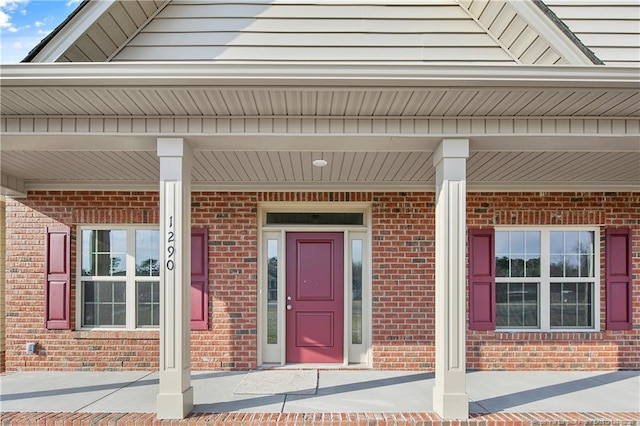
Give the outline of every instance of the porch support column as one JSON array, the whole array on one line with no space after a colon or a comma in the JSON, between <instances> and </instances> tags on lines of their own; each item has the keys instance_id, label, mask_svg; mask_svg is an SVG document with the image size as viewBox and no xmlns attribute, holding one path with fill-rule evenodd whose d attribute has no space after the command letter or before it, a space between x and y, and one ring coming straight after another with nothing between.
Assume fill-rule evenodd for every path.
<instances>
[{"instance_id":1,"label":"porch support column","mask_svg":"<svg viewBox=\"0 0 640 426\"><path fill-rule=\"evenodd\" d=\"M157 415L159 419L182 419L193 410L193 389L190 382L190 291L191 247L190 240L191 212L191 149L182 138L157 138L157 153L160 158L160 337L160 356L159 393L157 397Z\"/></svg>"},{"instance_id":2,"label":"porch support column","mask_svg":"<svg viewBox=\"0 0 640 426\"><path fill-rule=\"evenodd\" d=\"M465 379L466 365L465 318L465 246L466 224L466 160L469 155L469 141L465 139L444 139L435 150L434 163L436 170L436 251L435 348L435 378L433 407L436 413L445 419L468 419L468 399Z\"/></svg>"}]
</instances>

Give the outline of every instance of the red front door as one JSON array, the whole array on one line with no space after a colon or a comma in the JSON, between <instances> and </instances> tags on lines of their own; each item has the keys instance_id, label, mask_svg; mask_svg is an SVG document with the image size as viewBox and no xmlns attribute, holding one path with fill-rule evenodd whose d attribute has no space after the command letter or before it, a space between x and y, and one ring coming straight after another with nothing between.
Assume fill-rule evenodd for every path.
<instances>
[{"instance_id":1,"label":"red front door","mask_svg":"<svg viewBox=\"0 0 640 426\"><path fill-rule=\"evenodd\" d=\"M343 276L343 233L329 233L311 232L309 233L287 233L287 270L286 281L287 292L286 331L287 363L343 363L344 295Z\"/></svg>"}]
</instances>

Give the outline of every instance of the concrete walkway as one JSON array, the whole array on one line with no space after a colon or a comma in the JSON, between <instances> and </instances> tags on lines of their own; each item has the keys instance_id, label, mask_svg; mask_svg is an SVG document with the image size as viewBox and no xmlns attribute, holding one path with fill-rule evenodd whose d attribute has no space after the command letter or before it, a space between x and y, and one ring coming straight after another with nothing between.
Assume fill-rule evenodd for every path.
<instances>
[{"instance_id":1,"label":"concrete walkway","mask_svg":"<svg viewBox=\"0 0 640 426\"><path fill-rule=\"evenodd\" d=\"M317 393L312 395L237 395L233 392L247 372L193 372L192 377L195 399L194 413L316 413L320 412L343 413L432 413L433 372L413 372L357 370L340 371L320 370ZM469 372L466 377L471 413L546 412L603 412L640 413L640 371L621 371L617 372ZM0 400L2 412L130 413L154 413L159 375L155 372L15 372L0 376Z\"/></svg>"}]
</instances>

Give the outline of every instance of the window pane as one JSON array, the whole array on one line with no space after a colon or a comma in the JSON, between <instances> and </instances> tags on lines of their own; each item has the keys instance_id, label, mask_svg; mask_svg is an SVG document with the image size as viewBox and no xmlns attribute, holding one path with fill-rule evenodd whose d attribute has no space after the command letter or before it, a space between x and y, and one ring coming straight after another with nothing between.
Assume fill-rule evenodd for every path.
<instances>
[{"instance_id":1,"label":"window pane","mask_svg":"<svg viewBox=\"0 0 640 426\"><path fill-rule=\"evenodd\" d=\"M566 255L565 258L565 276L568 277L577 277L578 275L579 260L577 255Z\"/></svg>"},{"instance_id":2,"label":"window pane","mask_svg":"<svg viewBox=\"0 0 640 426\"><path fill-rule=\"evenodd\" d=\"M127 231L123 230L83 230L82 241L82 274L85 276L122 276L126 275L126 240Z\"/></svg>"},{"instance_id":3,"label":"window pane","mask_svg":"<svg viewBox=\"0 0 640 426\"><path fill-rule=\"evenodd\" d=\"M559 231L550 231L550 254L559 254L564 253L564 245L563 232Z\"/></svg>"},{"instance_id":4,"label":"window pane","mask_svg":"<svg viewBox=\"0 0 640 426\"><path fill-rule=\"evenodd\" d=\"M135 250L136 262L136 275L141 276L159 276L159 267L158 263L159 255L159 230L136 230L135 242L136 246Z\"/></svg>"},{"instance_id":5,"label":"window pane","mask_svg":"<svg viewBox=\"0 0 640 426\"><path fill-rule=\"evenodd\" d=\"M496 234L496 277L540 277L540 245L541 237L539 231L498 231Z\"/></svg>"},{"instance_id":6,"label":"window pane","mask_svg":"<svg viewBox=\"0 0 640 426\"><path fill-rule=\"evenodd\" d=\"M552 255L550 259L550 277L560 277L564 276L564 257L561 255Z\"/></svg>"},{"instance_id":7,"label":"window pane","mask_svg":"<svg viewBox=\"0 0 640 426\"><path fill-rule=\"evenodd\" d=\"M353 240L352 243L352 321L352 344L362 344L362 244L362 240Z\"/></svg>"},{"instance_id":8,"label":"window pane","mask_svg":"<svg viewBox=\"0 0 640 426\"><path fill-rule=\"evenodd\" d=\"M539 283L496 283L496 312L497 328L539 328Z\"/></svg>"},{"instance_id":9,"label":"window pane","mask_svg":"<svg viewBox=\"0 0 640 426\"><path fill-rule=\"evenodd\" d=\"M495 251L497 255L504 255L509 253L509 232L503 231L495 231Z\"/></svg>"},{"instance_id":10,"label":"window pane","mask_svg":"<svg viewBox=\"0 0 640 426\"><path fill-rule=\"evenodd\" d=\"M588 255L580 255L580 263L579 268L580 272L579 277L593 277L594 275L593 265L592 261L594 256Z\"/></svg>"},{"instance_id":11,"label":"window pane","mask_svg":"<svg viewBox=\"0 0 640 426\"><path fill-rule=\"evenodd\" d=\"M508 284L502 283L496 283L496 303L499 304L506 304L508 301Z\"/></svg>"},{"instance_id":12,"label":"window pane","mask_svg":"<svg viewBox=\"0 0 640 426\"><path fill-rule=\"evenodd\" d=\"M364 221L364 217L362 213L292 213L285 212L281 213L275 212L271 212L266 215L267 225L353 225L363 225Z\"/></svg>"},{"instance_id":13,"label":"window pane","mask_svg":"<svg viewBox=\"0 0 640 426\"><path fill-rule=\"evenodd\" d=\"M97 283L98 287L98 302L113 302L113 282L101 282Z\"/></svg>"},{"instance_id":14,"label":"window pane","mask_svg":"<svg viewBox=\"0 0 640 426\"><path fill-rule=\"evenodd\" d=\"M498 304L496 307L496 324L497 328L507 328L509 323L508 318L508 304Z\"/></svg>"},{"instance_id":15,"label":"window pane","mask_svg":"<svg viewBox=\"0 0 640 426\"><path fill-rule=\"evenodd\" d=\"M95 260L93 256L94 250L92 243L94 240L94 231L90 230L82 230L82 263L81 268L83 276L93 276L95 273Z\"/></svg>"},{"instance_id":16,"label":"window pane","mask_svg":"<svg viewBox=\"0 0 640 426\"><path fill-rule=\"evenodd\" d=\"M510 231L510 253L522 254L525 252L524 231Z\"/></svg>"},{"instance_id":17,"label":"window pane","mask_svg":"<svg viewBox=\"0 0 640 426\"><path fill-rule=\"evenodd\" d=\"M126 323L126 283L118 281L100 282L82 281L83 301L83 326L125 327Z\"/></svg>"},{"instance_id":18,"label":"window pane","mask_svg":"<svg viewBox=\"0 0 640 426\"><path fill-rule=\"evenodd\" d=\"M92 326L97 325L96 323L95 310L95 305L92 303L86 303L84 307L83 324L87 326Z\"/></svg>"},{"instance_id":19,"label":"window pane","mask_svg":"<svg viewBox=\"0 0 640 426\"><path fill-rule=\"evenodd\" d=\"M540 254L541 246L541 233L538 231L526 231L526 253L531 255Z\"/></svg>"},{"instance_id":20,"label":"window pane","mask_svg":"<svg viewBox=\"0 0 640 426\"><path fill-rule=\"evenodd\" d=\"M509 277L509 257L506 255L502 255L504 256L496 257L496 277Z\"/></svg>"},{"instance_id":21,"label":"window pane","mask_svg":"<svg viewBox=\"0 0 640 426\"><path fill-rule=\"evenodd\" d=\"M564 253L579 253L579 232L575 231L564 231Z\"/></svg>"},{"instance_id":22,"label":"window pane","mask_svg":"<svg viewBox=\"0 0 640 426\"><path fill-rule=\"evenodd\" d=\"M594 268L595 257L594 236L594 232L588 231L551 231L551 240L550 277L593 277L595 273Z\"/></svg>"},{"instance_id":23,"label":"window pane","mask_svg":"<svg viewBox=\"0 0 640 426\"><path fill-rule=\"evenodd\" d=\"M509 304L509 326L514 327L522 327L524 324L524 306L521 304Z\"/></svg>"},{"instance_id":24,"label":"window pane","mask_svg":"<svg viewBox=\"0 0 640 426\"><path fill-rule=\"evenodd\" d=\"M540 277L540 256L531 256L527 255L526 268L525 272L525 276L530 277Z\"/></svg>"},{"instance_id":25,"label":"window pane","mask_svg":"<svg viewBox=\"0 0 640 426\"><path fill-rule=\"evenodd\" d=\"M114 325L119 326L125 326L126 324L126 304L122 303L117 303L115 304L114 305L114 312L113 316L114 320Z\"/></svg>"},{"instance_id":26,"label":"window pane","mask_svg":"<svg viewBox=\"0 0 640 426\"><path fill-rule=\"evenodd\" d=\"M267 245L267 344L278 344L278 318L277 314L278 300L278 240L268 240Z\"/></svg>"},{"instance_id":27,"label":"window pane","mask_svg":"<svg viewBox=\"0 0 640 426\"><path fill-rule=\"evenodd\" d=\"M159 326L159 311L160 307L159 300L159 282L136 282L137 305L136 308L136 327L152 327Z\"/></svg>"},{"instance_id":28,"label":"window pane","mask_svg":"<svg viewBox=\"0 0 640 426\"><path fill-rule=\"evenodd\" d=\"M113 298L114 302L123 303L127 302L126 301L126 283L124 282L115 282L114 285Z\"/></svg>"},{"instance_id":29,"label":"window pane","mask_svg":"<svg viewBox=\"0 0 640 426\"><path fill-rule=\"evenodd\" d=\"M524 261L521 257L517 257L513 256L511 260L511 277L524 277Z\"/></svg>"},{"instance_id":30,"label":"window pane","mask_svg":"<svg viewBox=\"0 0 640 426\"><path fill-rule=\"evenodd\" d=\"M593 283L551 283L550 291L552 296L551 305L551 315L550 322L552 328L592 327L593 309L593 297L592 295Z\"/></svg>"}]
</instances>

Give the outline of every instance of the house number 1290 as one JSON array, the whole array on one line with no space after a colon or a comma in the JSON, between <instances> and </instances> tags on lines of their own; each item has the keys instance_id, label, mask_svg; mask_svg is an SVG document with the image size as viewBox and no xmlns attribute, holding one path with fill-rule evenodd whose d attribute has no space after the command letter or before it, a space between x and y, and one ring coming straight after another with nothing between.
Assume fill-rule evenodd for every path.
<instances>
[{"instance_id":1,"label":"house number 1290","mask_svg":"<svg viewBox=\"0 0 640 426\"><path fill-rule=\"evenodd\" d=\"M169 216L169 225L167 235L167 255L166 268L170 271L174 270L175 264L174 260L172 259L175 254L175 233L173 230L173 216Z\"/></svg>"}]
</instances>

